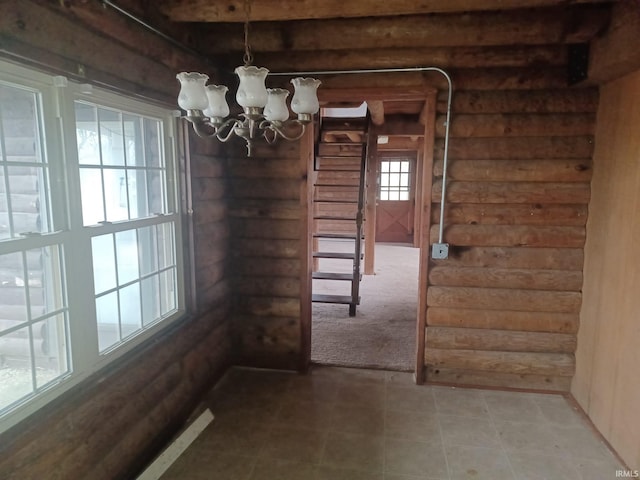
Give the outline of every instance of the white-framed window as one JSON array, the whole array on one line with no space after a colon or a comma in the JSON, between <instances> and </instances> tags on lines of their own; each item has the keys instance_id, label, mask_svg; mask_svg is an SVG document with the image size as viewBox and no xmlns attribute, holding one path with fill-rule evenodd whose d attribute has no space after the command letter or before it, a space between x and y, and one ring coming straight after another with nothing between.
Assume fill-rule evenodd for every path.
<instances>
[{"instance_id":1,"label":"white-framed window","mask_svg":"<svg viewBox=\"0 0 640 480\"><path fill-rule=\"evenodd\" d=\"M411 180L410 161L405 159L397 159L392 160L384 160L380 162L379 199L385 201L408 201L410 197Z\"/></svg>"},{"instance_id":2,"label":"white-framed window","mask_svg":"<svg viewBox=\"0 0 640 480\"><path fill-rule=\"evenodd\" d=\"M5 62L0 62L0 431L5 430L185 314L181 221L178 197L178 169L175 162L174 121L171 111L109 92L91 88Z\"/></svg>"}]
</instances>

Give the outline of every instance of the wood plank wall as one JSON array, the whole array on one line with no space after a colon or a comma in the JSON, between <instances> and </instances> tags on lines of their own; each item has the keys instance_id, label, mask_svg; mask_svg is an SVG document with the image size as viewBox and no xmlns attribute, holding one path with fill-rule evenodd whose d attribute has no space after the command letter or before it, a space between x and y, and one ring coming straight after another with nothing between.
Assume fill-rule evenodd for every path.
<instances>
[{"instance_id":1,"label":"wood plank wall","mask_svg":"<svg viewBox=\"0 0 640 480\"><path fill-rule=\"evenodd\" d=\"M194 236L184 235L194 249L195 266L186 281L194 289L192 315L123 357L108 369L90 378L0 436L0 479L99 479L132 478L182 425L203 394L226 369L231 360L231 338L229 324L231 301L227 264L230 232L227 217L224 161L208 144L198 143L193 147L192 177L187 179L193 188L192 205L183 204L193 208ZM96 4L65 6L69 2L0 2L0 25L2 29L0 55L14 59L19 57L58 73L76 69L78 64L86 65L84 81L107 84L129 94L174 99L177 92L174 66L156 60L159 54L173 64L184 58L191 65L194 60L152 35ZM129 33L116 41L108 37L125 31ZM189 244L184 257L189 258ZM93 17L96 22L83 23Z\"/></svg>"},{"instance_id":2,"label":"wood plank wall","mask_svg":"<svg viewBox=\"0 0 640 480\"><path fill-rule=\"evenodd\" d=\"M300 142L281 141L271 146L265 144L257 145L253 157L247 157L244 143L235 142L228 144L230 221L232 238L231 246L234 301L233 327L239 364L275 368L298 369L301 359L301 335L300 314L302 245L301 230L301 189L306 190L306 177L302 177L300 171Z\"/></svg>"},{"instance_id":3,"label":"wood plank wall","mask_svg":"<svg viewBox=\"0 0 640 480\"><path fill-rule=\"evenodd\" d=\"M576 335L581 301L583 249L590 190L597 90L592 88L563 88L563 77L531 82L523 72L520 83L466 82L456 84L453 102L444 240L452 245L449 260L430 261L428 287L425 360L427 381L567 391L575 368ZM443 165L445 95L440 93L437 108L431 242L437 241Z\"/></svg>"},{"instance_id":4,"label":"wood plank wall","mask_svg":"<svg viewBox=\"0 0 640 480\"><path fill-rule=\"evenodd\" d=\"M587 228L588 236L585 248L585 268L584 299L580 317L581 325L578 337L577 366L571 392L598 429L621 456L631 469L640 469L640 383L638 379L640 332L640 239L640 138L637 133L640 126L640 110L637 105L640 94L640 70L602 86L594 158L593 196Z\"/></svg>"}]
</instances>

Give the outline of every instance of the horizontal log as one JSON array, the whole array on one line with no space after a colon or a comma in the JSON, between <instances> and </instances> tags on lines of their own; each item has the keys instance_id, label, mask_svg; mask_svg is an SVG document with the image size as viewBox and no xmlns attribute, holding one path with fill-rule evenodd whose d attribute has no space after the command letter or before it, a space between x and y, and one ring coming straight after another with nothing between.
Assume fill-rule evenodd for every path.
<instances>
[{"instance_id":1,"label":"horizontal log","mask_svg":"<svg viewBox=\"0 0 640 480\"><path fill-rule=\"evenodd\" d=\"M278 276L293 277L300 274L300 261L296 258L270 258L254 256L255 257L247 256L236 259L233 265L233 270L234 274L248 276L246 277L257 276L264 276L271 277Z\"/></svg>"},{"instance_id":2,"label":"horizontal log","mask_svg":"<svg viewBox=\"0 0 640 480\"><path fill-rule=\"evenodd\" d=\"M114 41L101 32L85 27L75 19L33 2L22 2L18 3L2 2L0 6L0 29L3 33L1 52L5 54L39 61L40 65L66 74L80 81L96 81L121 90L130 88L129 93L142 93L165 101L175 94L175 70L143 54L134 52L125 45ZM78 75L78 63L83 67L84 75ZM102 52L98 57L94 52ZM50 42L55 36L56 42Z\"/></svg>"},{"instance_id":3,"label":"horizontal log","mask_svg":"<svg viewBox=\"0 0 640 480\"><path fill-rule=\"evenodd\" d=\"M489 91L455 91L452 100L452 107L453 115L466 114L519 113L596 113L598 105L598 91L594 88L582 88L578 89L532 90L527 91L515 90ZM447 103L447 92L438 92L437 101L437 113L446 113Z\"/></svg>"},{"instance_id":4,"label":"horizontal log","mask_svg":"<svg viewBox=\"0 0 640 480\"><path fill-rule=\"evenodd\" d=\"M516 388L520 389L565 392L569 392L571 384L571 376L499 373L495 372L482 372L475 370L471 370L447 368L428 366L426 370L426 379L427 383L439 383L455 385L508 388Z\"/></svg>"},{"instance_id":5,"label":"horizontal log","mask_svg":"<svg viewBox=\"0 0 640 480\"><path fill-rule=\"evenodd\" d=\"M476 12L472 15L457 14L396 16L372 18L334 19L322 21L264 22L252 24L251 32L252 50L257 53L264 52L372 49L379 47L398 48L453 46L537 45L587 42L607 25L609 7L593 5L576 8L542 9L526 11ZM244 50L242 24L217 24L214 32L204 32L202 43L208 55L237 52Z\"/></svg>"},{"instance_id":6,"label":"horizontal log","mask_svg":"<svg viewBox=\"0 0 640 480\"><path fill-rule=\"evenodd\" d=\"M449 132L450 138L461 137L467 138L482 137L537 137L574 136L593 135L595 128L595 114L590 113L548 114L508 113L510 114L456 114L452 116ZM444 137L446 117L440 114L436 119L436 137Z\"/></svg>"},{"instance_id":7,"label":"horizontal log","mask_svg":"<svg viewBox=\"0 0 640 480\"><path fill-rule=\"evenodd\" d=\"M230 181L229 191L231 197L236 198L264 199L281 200L298 200L300 193L300 180L290 179L261 178L257 180L254 178L235 178Z\"/></svg>"},{"instance_id":8,"label":"horizontal log","mask_svg":"<svg viewBox=\"0 0 640 480\"><path fill-rule=\"evenodd\" d=\"M427 327L426 334L426 347L432 349L482 350L490 351L523 352L574 353L577 341L575 334L536 332L523 332L503 330L439 327Z\"/></svg>"},{"instance_id":9,"label":"horizontal log","mask_svg":"<svg viewBox=\"0 0 640 480\"><path fill-rule=\"evenodd\" d=\"M587 204L545 204L448 204L445 209L445 224L469 224L492 225L551 225L566 226L571 225L582 226L586 224L588 209ZM431 212L432 223L437 224L440 220L440 209L434 207Z\"/></svg>"},{"instance_id":10,"label":"horizontal log","mask_svg":"<svg viewBox=\"0 0 640 480\"><path fill-rule=\"evenodd\" d=\"M205 224L217 223L226 219L228 211L226 201L198 200L194 200L192 207L193 213L194 224L198 227Z\"/></svg>"},{"instance_id":11,"label":"horizontal log","mask_svg":"<svg viewBox=\"0 0 640 480\"><path fill-rule=\"evenodd\" d=\"M592 174L592 165L590 159L532 159L530 160L455 160L448 164L447 176L449 180L471 181L532 182L536 181L545 182L590 182ZM443 160L437 160L434 165L434 176L443 176Z\"/></svg>"},{"instance_id":12,"label":"horizontal log","mask_svg":"<svg viewBox=\"0 0 640 480\"><path fill-rule=\"evenodd\" d=\"M493 160L504 159L509 160L532 159L569 159L574 158L578 159L591 158L593 153L593 136L568 136L570 137L512 138L507 137L495 138L455 138L449 143L448 159L486 159ZM436 139L434 150L436 158L441 159L444 148L444 139Z\"/></svg>"},{"instance_id":13,"label":"horizontal log","mask_svg":"<svg viewBox=\"0 0 640 480\"><path fill-rule=\"evenodd\" d=\"M452 182L447 185L446 198L448 202L457 203L504 203L508 204L519 203L564 204L588 204L590 199L590 185L586 183L534 182ZM439 203L441 197L442 181L436 181L433 186L432 193L432 202Z\"/></svg>"},{"instance_id":14,"label":"horizontal log","mask_svg":"<svg viewBox=\"0 0 640 480\"><path fill-rule=\"evenodd\" d=\"M199 177L197 178L192 178L191 184L192 188L192 196L194 201L203 200L201 201L212 200L217 200L225 196L226 190L226 184L224 180L220 178Z\"/></svg>"},{"instance_id":15,"label":"horizontal log","mask_svg":"<svg viewBox=\"0 0 640 480\"><path fill-rule=\"evenodd\" d=\"M226 262L221 261L207 265L202 265L198 263L195 270L196 279L197 290L203 290L211 288L224 278L226 271Z\"/></svg>"},{"instance_id":16,"label":"horizontal log","mask_svg":"<svg viewBox=\"0 0 640 480\"><path fill-rule=\"evenodd\" d=\"M494 68L465 68L447 69L456 91L471 90L477 91L514 90L531 90L564 89L568 87L565 68L559 67L549 67L541 69L525 67L498 67ZM357 90L358 86L364 89L399 88L418 89L434 89L447 90L448 86L446 79L440 74L426 71L417 73L391 73L377 74L365 73L357 75L349 75L329 74L320 76L323 83L322 88L335 89L348 89ZM367 98L359 95L350 99L353 101ZM286 83L282 82L280 86L286 87Z\"/></svg>"},{"instance_id":17,"label":"horizontal log","mask_svg":"<svg viewBox=\"0 0 640 480\"><path fill-rule=\"evenodd\" d=\"M256 316L269 317L269 316L299 318L300 312L300 300L297 298L282 298L272 297L250 296L243 296L242 302L238 302L238 311L242 314L247 314Z\"/></svg>"},{"instance_id":18,"label":"horizontal log","mask_svg":"<svg viewBox=\"0 0 640 480\"><path fill-rule=\"evenodd\" d=\"M327 50L317 51L310 56L307 51L293 51L283 55L279 53L266 52L260 54L260 63L273 71L287 71L294 66L299 70L311 71L324 70L343 70L377 68L402 68L411 65L431 65L446 69L457 68L490 68L513 67L552 67L565 65L567 61L567 47L563 45L533 45L529 46L461 47L433 47L387 48L347 50ZM218 57L221 64L230 67L237 63L237 53Z\"/></svg>"},{"instance_id":19,"label":"horizontal log","mask_svg":"<svg viewBox=\"0 0 640 480\"><path fill-rule=\"evenodd\" d=\"M444 368L516 374L528 374L562 376L573 376L575 368L575 359L572 354L554 353L508 352L481 351L475 350L443 350L426 348L425 353L425 360L426 364L435 368Z\"/></svg>"},{"instance_id":20,"label":"horizontal log","mask_svg":"<svg viewBox=\"0 0 640 480\"><path fill-rule=\"evenodd\" d=\"M225 176L227 169L225 160L221 158L209 155L205 155L196 153L192 153L190 159L190 167L192 178L202 178L206 177L213 178L222 178Z\"/></svg>"},{"instance_id":21,"label":"horizontal log","mask_svg":"<svg viewBox=\"0 0 640 480\"><path fill-rule=\"evenodd\" d=\"M444 241L454 245L465 246L546 247L580 248L584 246L586 235L586 227L574 226L545 226L511 225L447 225L444 230ZM430 240L433 244L438 241L439 225L432 225L430 231Z\"/></svg>"},{"instance_id":22,"label":"horizontal log","mask_svg":"<svg viewBox=\"0 0 640 480\"><path fill-rule=\"evenodd\" d=\"M281 370L297 370L300 362L300 328L298 318L285 317L241 315L236 317L236 324L243 327L235 333L238 340L236 355L236 362L240 365L263 368L271 368Z\"/></svg>"},{"instance_id":23,"label":"horizontal log","mask_svg":"<svg viewBox=\"0 0 640 480\"><path fill-rule=\"evenodd\" d=\"M234 278L234 293L242 297L246 295L257 296L264 296L288 298L299 298L300 294L300 280L299 276L295 277L251 277L244 275Z\"/></svg>"},{"instance_id":24,"label":"horizontal log","mask_svg":"<svg viewBox=\"0 0 640 480\"><path fill-rule=\"evenodd\" d=\"M432 326L473 328L478 329L482 328L502 330L561 333L570 333L574 334L578 331L579 319L579 314L574 314L547 312L532 312L484 310L455 308L430 307L427 311L427 325Z\"/></svg>"},{"instance_id":25,"label":"horizontal log","mask_svg":"<svg viewBox=\"0 0 640 480\"><path fill-rule=\"evenodd\" d=\"M537 312L579 313L581 304L581 292L551 291L520 289L481 288L463 287L452 287L430 286L427 292L427 306L432 307L463 308L494 310L507 310Z\"/></svg>"},{"instance_id":26,"label":"horizontal log","mask_svg":"<svg viewBox=\"0 0 640 480\"><path fill-rule=\"evenodd\" d=\"M230 221L233 236L237 238L259 238L267 240L274 239L296 239L300 238L300 222L296 220L265 219L251 218L234 219Z\"/></svg>"},{"instance_id":27,"label":"horizontal log","mask_svg":"<svg viewBox=\"0 0 640 480\"><path fill-rule=\"evenodd\" d=\"M434 0L418 2L411 0L390 0L383 2L346 2L339 0L332 0L316 3L293 0L263 0L251 5L251 21L284 21L310 19L346 18L366 16L370 17L440 13L483 11L543 7L563 6L567 3L560 0L513 0L506 4L501 0L484 0L480 1L462 0L452 0L445 2ZM209 0L160 0L159 5L160 10L175 22L245 22L245 4L239 0L228 0L224 2L213 2ZM597 3L598 0L579 0L572 3Z\"/></svg>"},{"instance_id":28,"label":"horizontal log","mask_svg":"<svg viewBox=\"0 0 640 480\"><path fill-rule=\"evenodd\" d=\"M301 215L299 201L291 200L277 200L247 199L243 199L234 200L229 208L229 216L235 218L257 218L272 219L295 220L299 219Z\"/></svg>"},{"instance_id":29,"label":"horizontal log","mask_svg":"<svg viewBox=\"0 0 640 480\"><path fill-rule=\"evenodd\" d=\"M454 266L483 267L510 268L576 270L582 271L584 256L582 249L513 247L461 247L453 246L450 250L449 258L445 260L431 260L436 265L444 264Z\"/></svg>"},{"instance_id":30,"label":"horizontal log","mask_svg":"<svg viewBox=\"0 0 640 480\"><path fill-rule=\"evenodd\" d=\"M429 268L429 285L443 286L511 288L522 289L547 290L581 291L582 285L582 272L575 270L570 271L562 270L519 269L476 267L460 267L439 265Z\"/></svg>"},{"instance_id":31,"label":"horizontal log","mask_svg":"<svg viewBox=\"0 0 640 480\"><path fill-rule=\"evenodd\" d=\"M266 241L263 239L241 238L236 238L231 245L234 254L245 256L253 256L277 258L299 258L301 241L297 240L286 240L270 239Z\"/></svg>"},{"instance_id":32,"label":"horizontal log","mask_svg":"<svg viewBox=\"0 0 640 480\"><path fill-rule=\"evenodd\" d=\"M228 169L231 177L236 178L261 179L297 179L301 178L299 167L297 163L288 159L272 161L265 161L263 157L252 157L250 158L234 158L229 161Z\"/></svg>"}]
</instances>

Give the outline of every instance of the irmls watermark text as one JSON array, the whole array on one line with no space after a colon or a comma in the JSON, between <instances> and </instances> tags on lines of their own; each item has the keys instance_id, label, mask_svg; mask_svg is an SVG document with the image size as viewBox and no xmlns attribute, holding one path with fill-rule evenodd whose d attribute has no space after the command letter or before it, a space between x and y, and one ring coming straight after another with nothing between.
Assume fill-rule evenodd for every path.
<instances>
[{"instance_id":1,"label":"irmls watermark text","mask_svg":"<svg viewBox=\"0 0 640 480\"><path fill-rule=\"evenodd\" d=\"M640 478L640 471L636 470L616 470L615 474L616 478Z\"/></svg>"}]
</instances>

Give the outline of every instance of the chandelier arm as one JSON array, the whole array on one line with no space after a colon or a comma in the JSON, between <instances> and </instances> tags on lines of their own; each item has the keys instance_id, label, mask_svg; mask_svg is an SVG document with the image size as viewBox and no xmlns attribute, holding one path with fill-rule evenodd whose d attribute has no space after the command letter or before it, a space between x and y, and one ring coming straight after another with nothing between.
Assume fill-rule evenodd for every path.
<instances>
[{"instance_id":1,"label":"chandelier arm","mask_svg":"<svg viewBox=\"0 0 640 480\"><path fill-rule=\"evenodd\" d=\"M285 139L289 141L294 141L300 139L304 134L306 130L306 126L307 122L303 122L297 119L293 119L277 124L274 122L270 122L268 129L269 128L273 130L279 135ZM285 132L285 128L291 127L293 125L297 125L300 129L299 133L292 135L290 135Z\"/></svg>"},{"instance_id":2,"label":"chandelier arm","mask_svg":"<svg viewBox=\"0 0 640 480\"><path fill-rule=\"evenodd\" d=\"M215 135L218 140L224 143L228 141L234 133L234 129L237 125L241 125L242 123L241 121L235 118L232 118L217 126ZM225 133L225 131L228 127L228 129Z\"/></svg>"}]
</instances>

